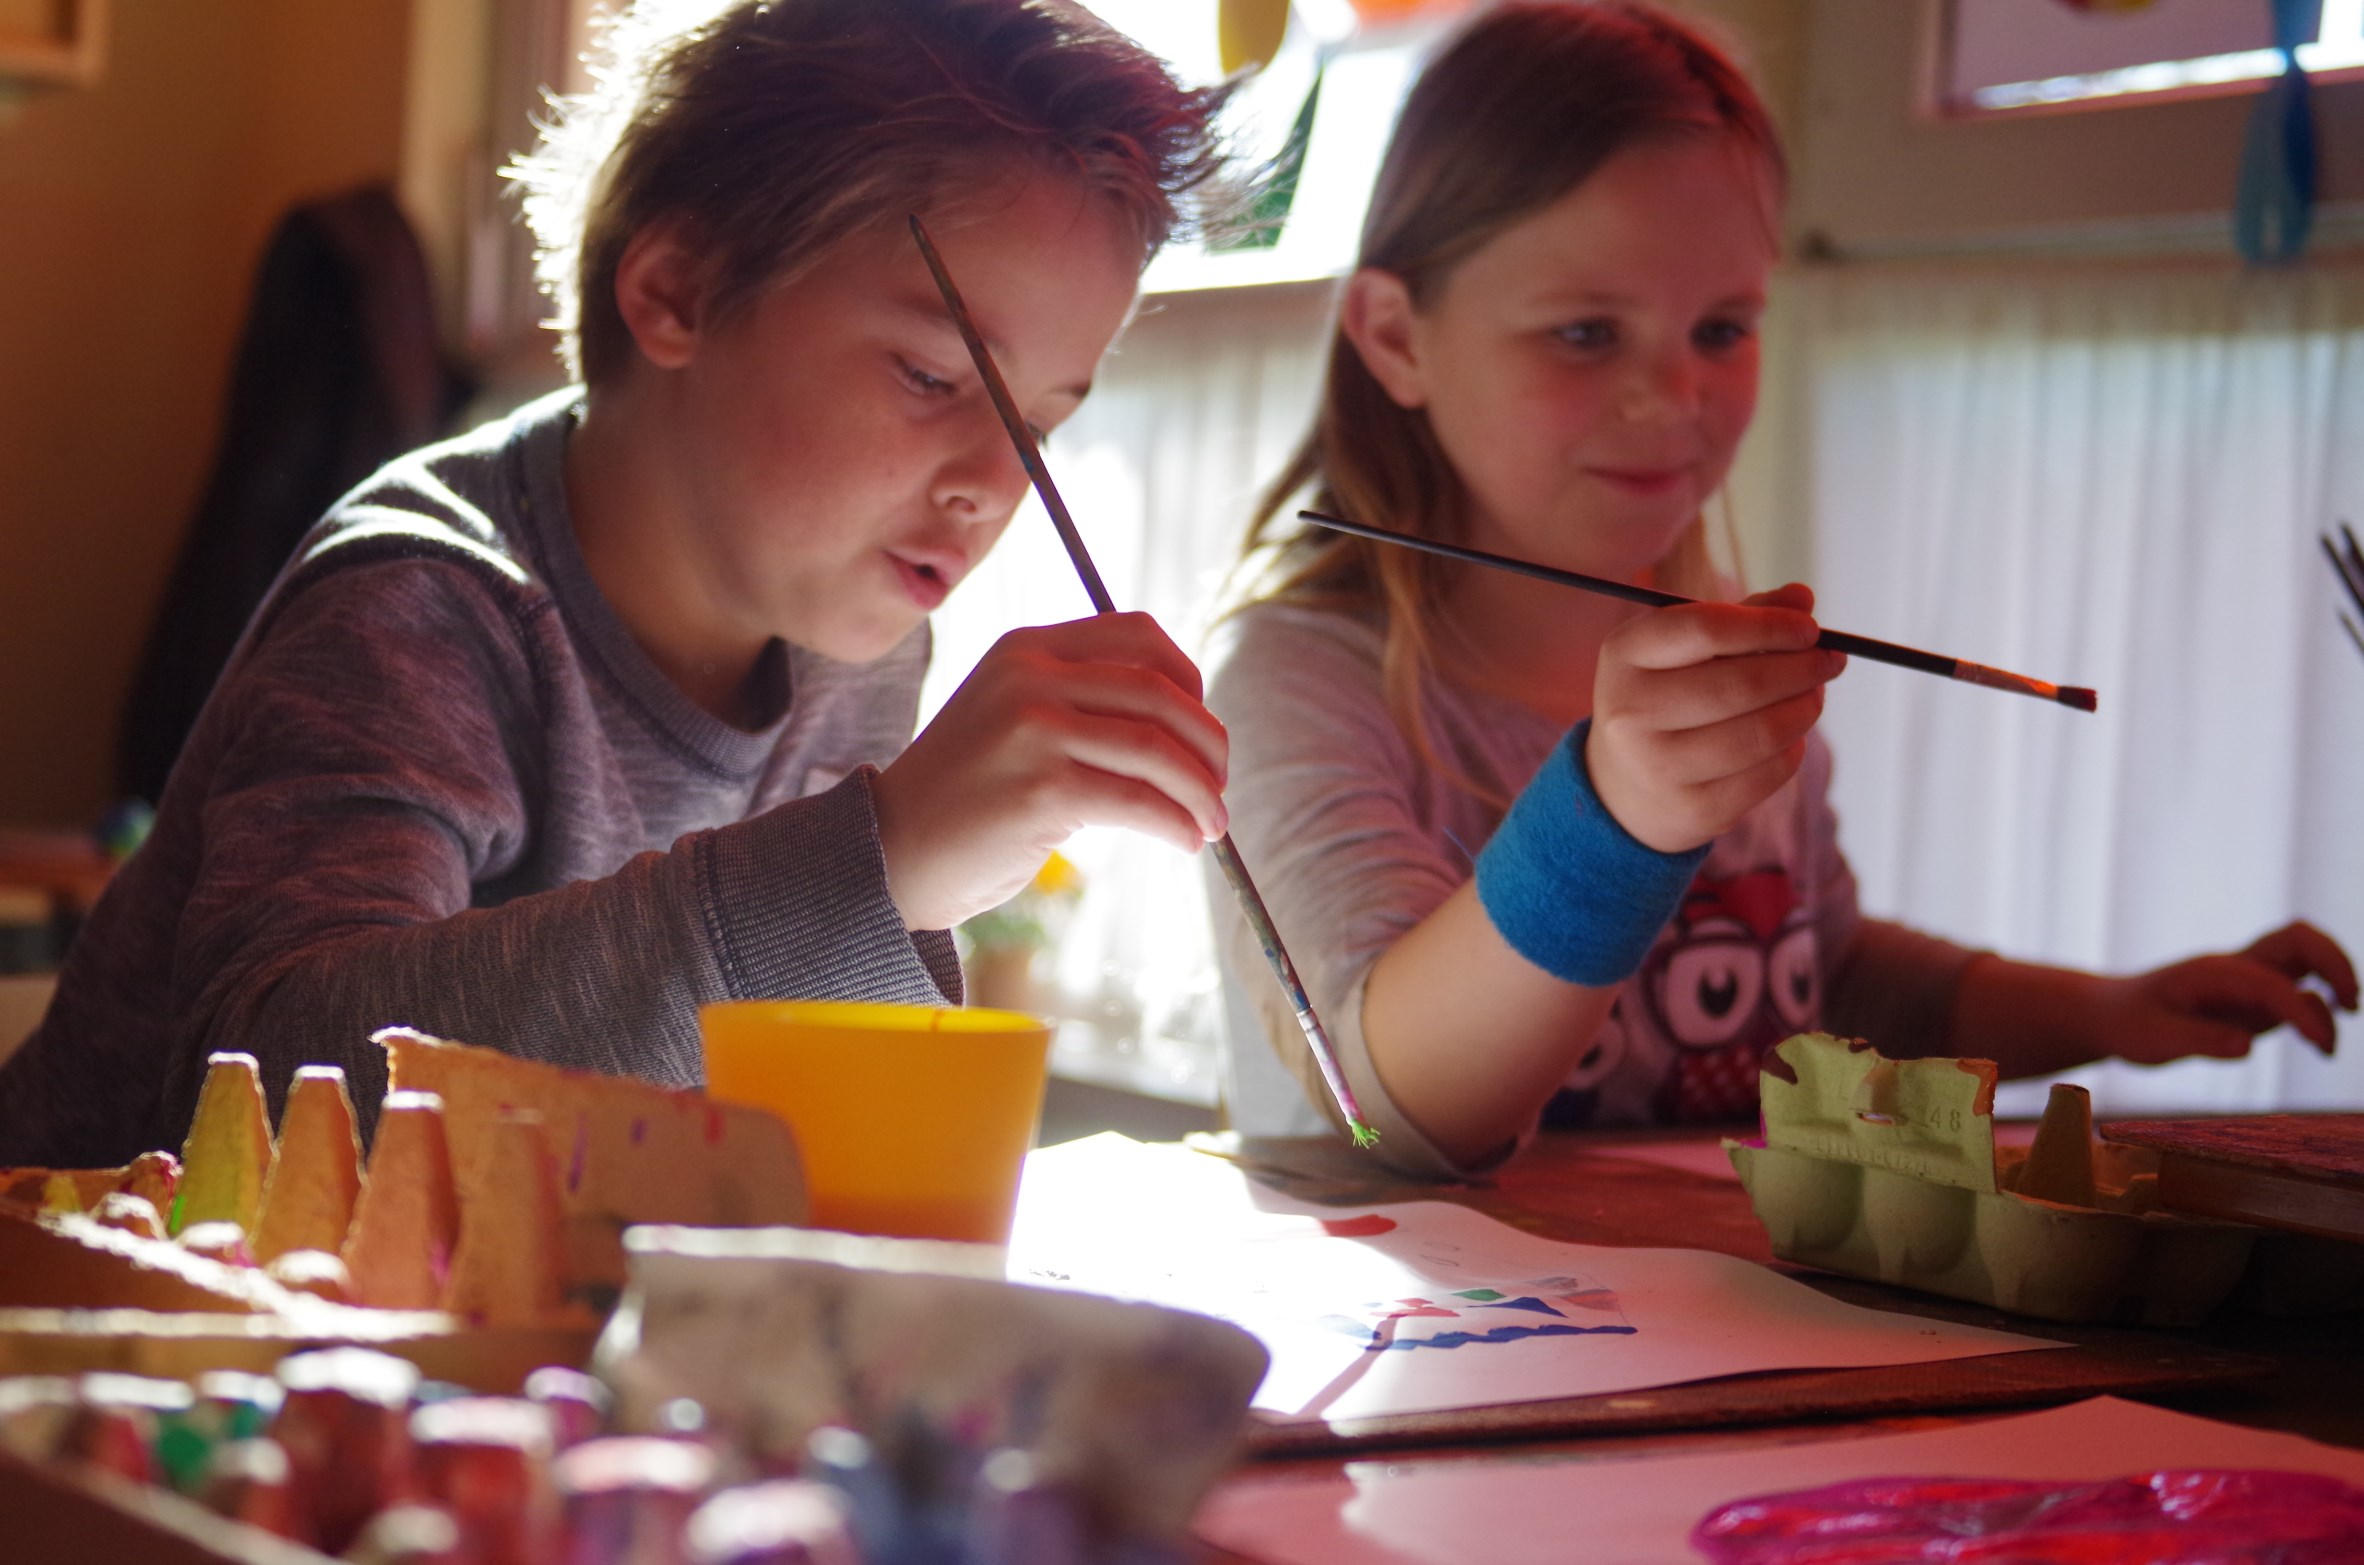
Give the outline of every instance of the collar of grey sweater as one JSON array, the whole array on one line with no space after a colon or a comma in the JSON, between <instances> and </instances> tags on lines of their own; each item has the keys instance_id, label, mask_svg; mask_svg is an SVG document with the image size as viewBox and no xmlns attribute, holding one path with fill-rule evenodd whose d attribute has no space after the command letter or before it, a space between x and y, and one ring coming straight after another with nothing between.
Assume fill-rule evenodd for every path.
<instances>
[{"instance_id":1,"label":"collar of grey sweater","mask_svg":"<svg viewBox=\"0 0 2364 1565\"><path fill-rule=\"evenodd\" d=\"M763 725L750 731L728 723L697 705L653 662L601 592L581 554L571 521L564 483L564 452L584 405L582 388L571 388L529 405L518 413L519 437L511 447L521 539L588 662L636 709L659 737L697 764L726 777L747 777L758 771L776 747L793 705L794 689L788 646L777 637L766 646L749 678Z\"/></svg>"}]
</instances>

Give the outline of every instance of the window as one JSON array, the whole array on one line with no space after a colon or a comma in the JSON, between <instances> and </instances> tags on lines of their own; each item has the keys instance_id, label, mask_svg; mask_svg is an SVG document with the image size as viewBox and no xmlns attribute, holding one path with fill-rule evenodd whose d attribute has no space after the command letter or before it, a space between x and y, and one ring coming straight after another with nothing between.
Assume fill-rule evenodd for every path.
<instances>
[{"instance_id":1,"label":"window","mask_svg":"<svg viewBox=\"0 0 2364 1565\"><path fill-rule=\"evenodd\" d=\"M2284 70L2264 0L2153 0L2137 9L2084 8L2058 0L1947 0L1941 20L1937 92L1940 113L1978 115L2251 90ZM2364 76L2364 0L2324 0L2314 40L2298 50L2299 64L2315 77Z\"/></svg>"},{"instance_id":2,"label":"window","mask_svg":"<svg viewBox=\"0 0 2364 1565\"><path fill-rule=\"evenodd\" d=\"M1235 148L1250 160L1278 157L1318 77L1319 92L1287 221L1268 245L1235 247L1178 244L1161 253L1143 281L1146 293L1160 294L1340 277L1350 268L1372 182L1403 98L1427 48L1453 19L1457 6L1431 6L1408 20L1377 25L1362 20L1348 0L1296 0L1284 44L1270 65L1239 85L1224 118ZM1213 82L1220 74L1216 0L1086 0L1093 11L1165 59L1185 82Z\"/></svg>"}]
</instances>

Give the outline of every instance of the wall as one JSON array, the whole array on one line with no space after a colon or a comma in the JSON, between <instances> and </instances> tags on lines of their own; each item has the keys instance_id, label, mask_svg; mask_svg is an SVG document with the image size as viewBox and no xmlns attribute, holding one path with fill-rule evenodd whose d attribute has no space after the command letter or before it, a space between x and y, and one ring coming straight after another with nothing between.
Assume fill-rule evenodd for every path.
<instances>
[{"instance_id":1,"label":"wall","mask_svg":"<svg viewBox=\"0 0 2364 1565\"><path fill-rule=\"evenodd\" d=\"M1701 23L1736 53L1756 84L1786 136L1794 136L1796 115L1808 65L1807 0L1662 0L1668 7Z\"/></svg>"},{"instance_id":2,"label":"wall","mask_svg":"<svg viewBox=\"0 0 2364 1565\"><path fill-rule=\"evenodd\" d=\"M410 0L131 0L116 5L106 79L94 90L29 93L0 119L0 470L0 824L85 824L111 797L113 726L150 613L209 464L233 346L246 312L251 275L275 216L293 201L398 171Z\"/></svg>"}]
</instances>

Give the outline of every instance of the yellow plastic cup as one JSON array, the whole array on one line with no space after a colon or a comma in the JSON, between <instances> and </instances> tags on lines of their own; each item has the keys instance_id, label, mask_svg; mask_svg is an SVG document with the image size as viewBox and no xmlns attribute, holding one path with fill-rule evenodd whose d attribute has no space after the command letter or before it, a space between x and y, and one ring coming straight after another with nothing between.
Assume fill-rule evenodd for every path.
<instances>
[{"instance_id":1,"label":"yellow plastic cup","mask_svg":"<svg viewBox=\"0 0 2364 1565\"><path fill-rule=\"evenodd\" d=\"M707 1004L700 1011L709 1096L771 1111L793 1127L803 1158L813 1226L866 1234L1006 1243L1024 1159L1036 1132L1045 1082L1051 1026L1041 1018L1007 1011L846 1002L742 1001Z\"/></svg>"}]
</instances>

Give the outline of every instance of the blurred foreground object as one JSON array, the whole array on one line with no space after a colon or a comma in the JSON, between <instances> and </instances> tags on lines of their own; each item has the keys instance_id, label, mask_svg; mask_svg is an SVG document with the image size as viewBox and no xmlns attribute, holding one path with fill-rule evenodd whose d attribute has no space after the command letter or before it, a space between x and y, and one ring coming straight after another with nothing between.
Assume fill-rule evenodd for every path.
<instances>
[{"instance_id":1,"label":"blurred foreground object","mask_svg":"<svg viewBox=\"0 0 2364 1565\"><path fill-rule=\"evenodd\" d=\"M900 1553L888 1535L960 1537L972 1521L1011 1534L1027 1531L1026 1514L1056 1508L1081 1528L1083 1559L1103 1558L1125 1540L1172 1543L1235 1450L1268 1355L1244 1330L1180 1310L1003 1282L1001 1252L990 1247L849 1237L803 1230L634 1229L627 1236L632 1282L598 1347L596 1367L616 1393L616 1423L627 1432L668 1433L694 1408L707 1438L729 1439L763 1471L799 1470L844 1490L867 1559L960 1558L960 1553Z\"/></svg>"}]
</instances>

